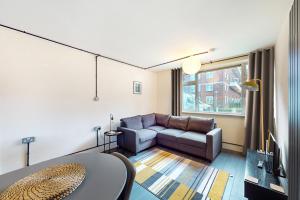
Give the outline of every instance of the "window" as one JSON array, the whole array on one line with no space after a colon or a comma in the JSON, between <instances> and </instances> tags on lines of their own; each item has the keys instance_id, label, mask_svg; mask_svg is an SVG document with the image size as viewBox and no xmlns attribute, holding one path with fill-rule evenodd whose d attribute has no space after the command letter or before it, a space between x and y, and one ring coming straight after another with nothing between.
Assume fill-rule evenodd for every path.
<instances>
[{"instance_id":1,"label":"window","mask_svg":"<svg viewBox=\"0 0 300 200\"><path fill-rule=\"evenodd\" d=\"M235 66L223 69L218 69L213 71L207 72L200 72L195 75L189 75L183 74L183 81L182 88L183 86L182 103L182 112L190 112L213 113L228 114L239 115L243 115L244 113L245 91L241 89L240 84L246 80L247 74L247 64L241 64L243 65Z\"/></svg>"},{"instance_id":2,"label":"window","mask_svg":"<svg viewBox=\"0 0 300 200\"><path fill-rule=\"evenodd\" d=\"M210 105L214 104L213 103L213 96L206 96L206 103Z\"/></svg>"},{"instance_id":3,"label":"window","mask_svg":"<svg viewBox=\"0 0 300 200\"><path fill-rule=\"evenodd\" d=\"M228 98L229 97L225 96L225 100L224 104L227 104L228 102Z\"/></svg>"},{"instance_id":4,"label":"window","mask_svg":"<svg viewBox=\"0 0 300 200\"><path fill-rule=\"evenodd\" d=\"M195 75L189 75L187 76L183 76L183 81L186 82L191 81L195 81Z\"/></svg>"},{"instance_id":5,"label":"window","mask_svg":"<svg viewBox=\"0 0 300 200\"><path fill-rule=\"evenodd\" d=\"M240 78L234 78L236 77L232 78L231 79L229 85L232 86L233 86L240 83Z\"/></svg>"},{"instance_id":6,"label":"window","mask_svg":"<svg viewBox=\"0 0 300 200\"><path fill-rule=\"evenodd\" d=\"M210 79L213 78L213 72L206 72L206 79Z\"/></svg>"},{"instance_id":7,"label":"window","mask_svg":"<svg viewBox=\"0 0 300 200\"><path fill-rule=\"evenodd\" d=\"M195 109L196 104L195 103L195 86L193 85L188 85L183 87L183 94L184 92L183 98L183 102L184 102L183 106L183 110L188 111L194 111Z\"/></svg>"},{"instance_id":8,"label":"window","mask_svg":"<svg viewBox=\"0 0 300 200\"><path fill-rule=\"evenodd\" d=\"M211 84L206 84L206 92L212 92L213 90L213 85Z\"/></svg>"},{"instance_id":9,"label":"window","mask_svg":"<svg viewBox=\"0 0 300 200\"><path fill-rule=\"evenodd\" d=\"M229 87L227 83L225 84L224 85L224 90L227 91L228 91Z\"/></svg>"},{"instance_id":10,"label":"window","mask_svg":"<svg viewBox=\"0 0 300 200\"><path fill-rule=\"evenodd\" d=\"M225 71L224 76L227 81L229 77L227 73Z\"/></svg>"}]
</instances>

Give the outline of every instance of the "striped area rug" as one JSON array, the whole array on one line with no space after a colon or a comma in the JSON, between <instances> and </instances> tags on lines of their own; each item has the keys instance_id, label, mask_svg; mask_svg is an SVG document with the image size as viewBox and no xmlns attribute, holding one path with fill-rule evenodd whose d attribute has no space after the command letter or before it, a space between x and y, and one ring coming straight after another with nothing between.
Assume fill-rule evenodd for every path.
<instances>
[{"instance_id":1,"label":"striped area rug","mask_svg":"<svg viewBox=\"0 0 300 200\"><path fill-rule=\"evenodd\" d=\"M155 148L145 152L140 155L135 156L130 160L134 163L137 172L135 180L136 182L161 199L180 200L201 200L206 199L217 200L222 199L227 182L229 177L229 173L215 168L171 153L157 148Z\"/></svg>"}]
</instances>

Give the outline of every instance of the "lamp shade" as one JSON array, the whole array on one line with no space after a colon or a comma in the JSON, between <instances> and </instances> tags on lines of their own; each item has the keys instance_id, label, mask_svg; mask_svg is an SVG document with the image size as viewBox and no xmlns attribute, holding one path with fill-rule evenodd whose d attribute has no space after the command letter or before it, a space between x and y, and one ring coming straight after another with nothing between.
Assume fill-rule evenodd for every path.
<instances>
[{"instance_id":1,"label":"lamp shade","mask_svg":"<svg viewBox=\"0 0 300 200\"><path fill-rule=\"evenodd\" d=\"M259 86L256 80L250 79L252 80L248 80L242 83L241 86L242 88L250 91L259 91Z\"/></svg>"},{"instance_id":2,"label":"lamp shade","mask_svg":"<svg viewBox=\"0 0 300 200\"><path fill-rule=\"evenodd\" d=\"M199 71L201 67L201 63L199 59L196 58L198 57L192 56L190 57L185 60L184 61L182 65L183 72L186 74L191 74L189 75L195 74Z\"/></svg>"}]
</instances>

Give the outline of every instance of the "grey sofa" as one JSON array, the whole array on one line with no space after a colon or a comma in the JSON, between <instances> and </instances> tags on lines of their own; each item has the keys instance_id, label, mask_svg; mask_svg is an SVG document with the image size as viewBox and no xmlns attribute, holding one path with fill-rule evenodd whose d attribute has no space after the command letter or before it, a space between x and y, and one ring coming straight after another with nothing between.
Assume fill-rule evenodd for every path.
<instances>
[{"instance_id":1,"label":"grey sofa","mask_svg":"<svg viewBox=\"0 0 300 200\"><path fill-rule=\"evenodd\" d=\"M123 134L118 136L117 141L119 146L136 154L141 151L157 144L168 147L197 156L204 158L211 161L216 157L221 150L222 144L222 129L217 128L213 118L203 118L183 116L173 116L153 113L153 114L135 116L121 119L120 127L118 127L118 130L123 132Z\"/></svg>"}]
</instances>

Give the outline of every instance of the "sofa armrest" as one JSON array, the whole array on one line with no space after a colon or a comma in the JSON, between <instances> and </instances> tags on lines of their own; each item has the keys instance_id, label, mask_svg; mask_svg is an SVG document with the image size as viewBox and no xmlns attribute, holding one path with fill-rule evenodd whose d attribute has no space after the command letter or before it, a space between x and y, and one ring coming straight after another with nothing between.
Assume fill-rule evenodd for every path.
<instances>
[{"instance_id":1,"label":"sofa armrest","mask_svg":"<svg viewBox=\"0 0 300 200\"><path fill-rule=\"evenodd\" d=\"M119 135L118 138L118 145L134 153L137 153L138 148L137 147L139 139L138 135L136 131L136 130L123 127L118 127L117 130L123 132L123 134Z\"/></svg>"},{"instance_id":2,"label":"sofa armrest","mask_svg":"<svg viewBox=\"0 0 300 200\"><path fill-rule=\"evenodd\" d=\"M206 141L207 145L206 154L206 158L211 161L216 157L221 150L222 146L222 129L220 128L216 128L207 133Z\"/></svg>"}]
</instances>

